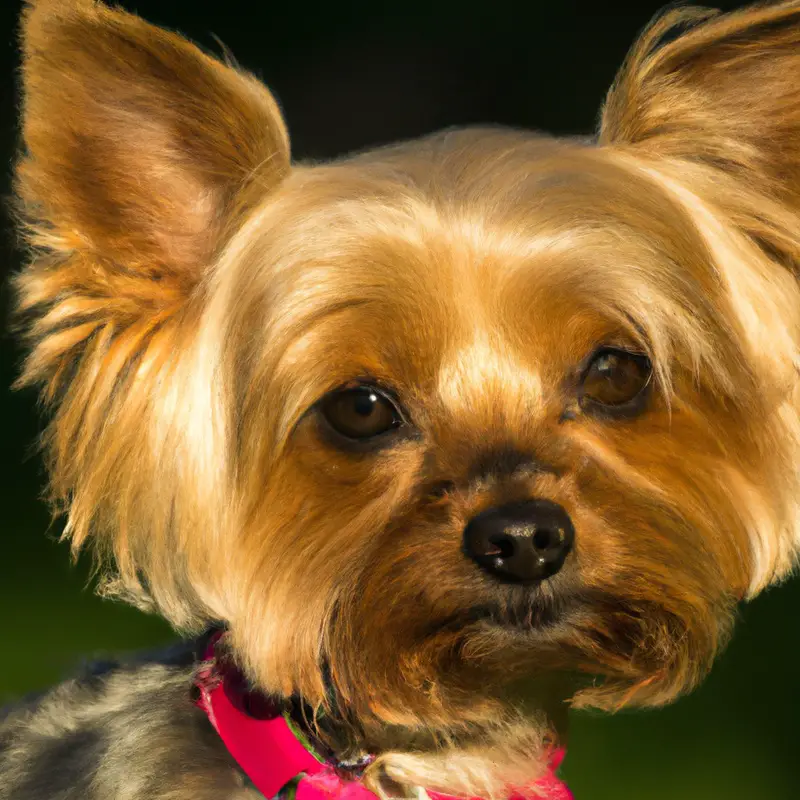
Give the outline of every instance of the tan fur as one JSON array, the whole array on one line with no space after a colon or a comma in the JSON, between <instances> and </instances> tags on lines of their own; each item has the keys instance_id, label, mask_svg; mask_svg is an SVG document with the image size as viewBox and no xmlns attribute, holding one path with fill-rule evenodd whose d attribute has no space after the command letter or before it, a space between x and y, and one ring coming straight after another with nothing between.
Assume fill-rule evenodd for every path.
<instances>
[{"instance_id":1,"label":"tan fur","mask_svg":"<svg viewBox=\"0 0 800 800\"><path fill-rule=\"evenodd\" d=\"M498 130L453 131L322 166L290 165L285 126L268 91L249 76L207 57L180 37L88 0L51 0L30 5L24 19L24 153L17 167L19 204L34 253L17 282L32 349L20 383L41 385L52 416L45 439L54 500L76 549L88 544L103 558L107 590L154 608L179 627L196 629L218 619L229 627L236 657L262 689L279 694L297 693L338 718L337 746L380 753L368 780L376 788L418 785L500 798L511 783L538 776L563 702L609 709L667 703L700 682L729 635L737 602L790 573L798 552L800 289L800 2L786 2L721 16L698 10L671 11L642 35L608 96L597 146ZM576 525L576 546L562 572L533 589L495 584L461 555L461 535L470 517L491 506L535 496L563 505ZM367 377L395 390L416 431L375 452L355 454L332 447L321 434L315 405L327 392ZM655 365L652 392L644 413L629 419L598 419L578 408L574 388L583 362L601 343L640 349ZM566 688L543 694L538 688L551 675L564 675Z\"/></svg>"}]
</instances>

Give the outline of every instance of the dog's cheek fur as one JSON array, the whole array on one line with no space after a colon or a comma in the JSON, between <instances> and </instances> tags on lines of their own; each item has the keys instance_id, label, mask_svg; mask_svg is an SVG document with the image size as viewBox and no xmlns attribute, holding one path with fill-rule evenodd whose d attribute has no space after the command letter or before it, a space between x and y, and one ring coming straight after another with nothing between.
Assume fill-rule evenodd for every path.
<instances>
[{"instance_id":1,"label":"dog's cheek fur","mask_svg":"<svg viewBox=\"0 0 800 800\"><path fill-rule=\"evenodd\" d=\"M798 367L800 363L800 296L795 269L800 260L800 244L794 214L737 181L703 166L674 162L653 163L646 157L638 163L691 215L726 297L720 313L738 344L739 357L730 360L739 376L727 392L720 395L687 383L680 394L686 411L693 418L698 429L692 442L707 440L706 453L719 453L720 468L728 477L720 482L732 497L750 536L750 570L746 597L752 597L769 584L787 576L795 564L800 543L800 521L796 499L800 474L797 466L800 441Z\"/></svg>"},{"instance_id":2,"label":"dog's cheek fur","mask_svg":"<svg viewBox=\"0 0 800 800\"><path fill-rule=\"evenodd\" d=\"M358 484L358 502L353 500L353 473L359 469L341 463L343 480L324 475L331 465L321 463L315 471L303 457L291 458L309 443L301 436L266 481L262 498L242 527L235 551L227 557L237 564L237 596L229 619L233 640L249 671L267 689L282 694L301 693L313 706L327 703L326 688L322 683L321 665L338 654L329 654L327 636L333 620L357 593L360 575L369 566L378 531L385 530L412 490L413 455L403 464L374 464L369 475L362 467L362 479ZM367 648L372 645L365 635L352 645Z\"/></svg>"}]
</instances>

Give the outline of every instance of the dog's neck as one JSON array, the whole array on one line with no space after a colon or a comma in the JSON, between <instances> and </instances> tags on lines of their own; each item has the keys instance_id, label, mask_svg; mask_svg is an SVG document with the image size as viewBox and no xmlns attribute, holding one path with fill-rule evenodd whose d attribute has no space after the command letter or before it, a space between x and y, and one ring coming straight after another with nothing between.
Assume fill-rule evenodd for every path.
<instances>
[{"instance_id":1,"label":"dog's neck","mask_svg":"<svg viewBox=\"0 0 800 800\"><path fill-rule=\"evenodd\" d=\"M481 752L493 769L502 768L506 748L514 745L508 738L512 728L471 726L458 732L376 725L371 732L351 720L332 691L329 698L329 710L323 713L299 697L277 698L261 692L246 679L226 645L224 631L216 630L203 637L204 647L195 682L199 694L197 705L204 710L237 761L236 748L242 746L245 761L264 762L263 753L256 753L260 746L266 752L281 752L281 741L297 739L303 746L298 749L292 740L291 747L299 758L323 763L344 781L360 781L369 765L387 753L441 754L443 741L451 753L461 752L471 760ZM551 678L545 686L540 681L514 689L521 712L542 723L514 730L514 739L521 739L530 750L516 748L516 764L509 760L509 771L513 773L523 763L531 763L537 751L547 760L549 780L560 787L552 765L562 757L566 734L566 705ZM226 730L233 735L232 742L226 740ZM543 713L545 706L550 710L546 717Z\"/></svg>"},{"instance_id":2,"label":"dog's neck","mask_svg":"<svg viewBox=\"0 0 800 800\"><path fill-rule=\"evenodd\" d=\"M476 723L467 726L457 725L447 730L435 730L422 725L413 728L376 722L366 727L356 721L342 702L324 670L327 693L326 711L322 711L296 696L282 702L297 727L315 748L330 761L339 764L345 772L351 764L362 764L367 757L389 750L425 752L439 749L443 740L468 746L486 740L486 730ZM539 677L514 684L508 688L509 704L514 706L522 716L544 721L541 726L543 738L562 748L566 747L569 733L569 699L575 692L575 684L569 677L555 673L548 673Z\"/></svg>"}]
</instances>

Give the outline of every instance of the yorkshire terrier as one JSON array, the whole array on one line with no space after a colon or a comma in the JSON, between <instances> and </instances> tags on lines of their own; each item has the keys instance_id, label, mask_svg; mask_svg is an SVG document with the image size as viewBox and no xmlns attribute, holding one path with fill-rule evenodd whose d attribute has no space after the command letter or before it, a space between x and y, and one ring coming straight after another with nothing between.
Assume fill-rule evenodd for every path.
<instances>
[{"instance_id":1,"label":"yorkshire terrier","mask_svg":"<svg viewBox=\"0 0 800 800\"><path fill-rule=\"evenodd\" d=\"M697 686L728 638L737 604L789 574L800 546L800 286L800 0L727 13L691 8L669 10L642 33L607 96L596 139L573 142L505 128L451 130L321 165L294 164L279 106L259 80L132 14L89 0L29 1L23 16L23 151L15 168L18 212L31 257L15 283L30 349L20 383L39 386L51 416L44 438L53 501L75 550L90 547L103 564L103 591L155 611L192 637L181 651L132 664L108 664L8 713L0 724L0 797L16 800L248 800L263 796L399 796L567 797L552 771L564 745L566 708L658 706Z\"/></svg>"}]
</instances>

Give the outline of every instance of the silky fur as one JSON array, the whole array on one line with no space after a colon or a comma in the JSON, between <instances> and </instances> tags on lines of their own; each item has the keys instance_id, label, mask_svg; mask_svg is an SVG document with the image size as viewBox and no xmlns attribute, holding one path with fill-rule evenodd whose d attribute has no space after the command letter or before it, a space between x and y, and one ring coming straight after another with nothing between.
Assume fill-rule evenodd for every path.
<instances>
[{"instance_id":1,"label":"silky fur","mask_svg":"<svg viewBox=\"0 0 800 800\"><path fill-rule=\"evenodd\" d=\"M270 93L254 78L130 14L87 0L43 0L28 5L23 22L23 152L16 166L18 207L32 257L15 284L31 350L19 383L39 385L51 416L44 438L54 504L76 551L90 546L101 560L105 591L154 610L184 631L224 622L238 660L259 688L281 696L300 695L328 721L318 732L343 753L378 752L367 783L385 794L416 786L496 798L540 775L548 746L565 735L559 719L566 704L610 709L667 703L699 683L728 637L738 602L790 574L798 549L798 345L800 341L800 4L794 0L727 14L695 9L669 10L642 34L608 95L596 141L568 141L504 129L452 130L324 165L292 164L284 121ZM535 496L561 503L574 521L577 542L562 572L534 589L497 585L465 559L460 549L464 524L487 507ZM367 378L388 388L404 408L408 424L379 449L345 453L327 439L315 403L336 387ZM654 370L645 408L627 419L591 414L577 402L581 368L600 344L647 352ZM198 796L166 785L160 797Z\"/></svg>"}]
</instances>

